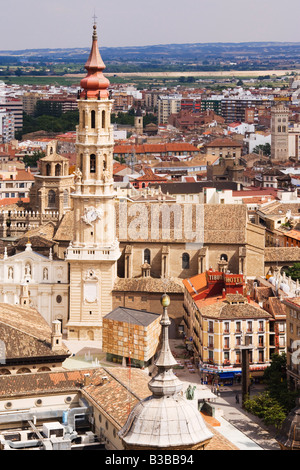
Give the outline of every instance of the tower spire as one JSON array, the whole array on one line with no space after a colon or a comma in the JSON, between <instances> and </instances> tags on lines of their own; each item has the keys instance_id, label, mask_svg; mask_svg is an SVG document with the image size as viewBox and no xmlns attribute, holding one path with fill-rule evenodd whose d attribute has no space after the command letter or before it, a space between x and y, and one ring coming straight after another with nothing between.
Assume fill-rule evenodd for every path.
<instances>
[{"instance_id":1,"label":"tower spire","mask_svg":"<svg viewBox=\"0 0 300 470\"><path fill-rule=\"evenodd\" d=\"M109 96L108 88L110 84L109 80L103 75L103 70L106 68L99 51L98 43L97 30L97 26L95 21L96 17L94 14L94 19L92 41L92 45L90 53L87 61L85 65L85 68L88 72L86 77L81 80L80 85L83 90L80 95L80 98L89 99L107 99Z\"/></svg>"},{"instance_id":2,"label":"tower spire","mask_svg":"<svg viewBox=\"0 0 300 470\"><path fill-rule=\"evenodd\" d=\"M148 385L154 396L167 396L176 394L181 390L183 385L175 375L172 369L177 363L170 349L168 333L169 326L171 323L167 312L167 308L170 303L170 299L168 295L164 294L161 299L161 303L163 307L163 314L160 322L162 329L162 344L160 352L155 364L158 368L158 372Z\"/></svg>"}]
</instances>

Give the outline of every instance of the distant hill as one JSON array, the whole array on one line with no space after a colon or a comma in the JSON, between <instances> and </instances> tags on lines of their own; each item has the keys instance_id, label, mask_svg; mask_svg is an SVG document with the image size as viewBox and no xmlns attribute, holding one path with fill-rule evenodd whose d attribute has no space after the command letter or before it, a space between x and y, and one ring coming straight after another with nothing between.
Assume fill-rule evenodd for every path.
<instances>
[{"instance_id":1,"label":"distant hill","mask_svg":"<svg viewBox=\"0 0 300 470\"><path fill-rule=\"evenodd\" d=\"M122 64L128 64L135 65L142 69L153 69L165 67L169 68L181 66L195 68L195 70L211 70L215 67L237 67L262 69L283 68L296 68L300 66L300 43L260 42L249 42L245 43L208 43L154 45L130 47L100 47L103 59L107 66ZM48 62L67 63L84 63L88 56L90 50L90 46L86 48L36 49L12 51L0 51L0 64L16 64Z\"/></svg>"}]
</instances>

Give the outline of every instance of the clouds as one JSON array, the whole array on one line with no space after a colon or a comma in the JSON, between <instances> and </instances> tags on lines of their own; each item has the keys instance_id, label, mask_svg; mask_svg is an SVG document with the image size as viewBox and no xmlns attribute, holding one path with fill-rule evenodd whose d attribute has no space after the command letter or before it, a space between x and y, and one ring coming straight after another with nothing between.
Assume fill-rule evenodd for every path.
<instances>
[{"instance_id":1,"label":"clouds","mask_svg":"<svg viewBox=\"0 0 300 470\"><path fill-rule=\"evenodd\" d=\"M134 46L155 44L207 42L291 41L289 42L300 42L298 23L300 8L299 0L289 0L288 11L284 12L284 4L278 0L184 0L152 0L148 3L144 0L75 0L9 0L0 0L1 13L0 50L11 50L31 48L90 47L94 10L97 18L99 41L101 46Z\"/></svg>"}]
</instances>

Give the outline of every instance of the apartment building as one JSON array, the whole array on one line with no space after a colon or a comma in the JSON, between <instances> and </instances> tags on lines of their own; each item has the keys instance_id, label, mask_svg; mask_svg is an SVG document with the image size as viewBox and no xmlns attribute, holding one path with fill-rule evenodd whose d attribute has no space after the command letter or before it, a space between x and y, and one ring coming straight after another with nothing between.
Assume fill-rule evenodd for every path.
<instances>
[{"instance_id":1,"label":"apartment building","mask_svg":"<svg viewBox=\"0 0 300 470\"><path fill-rule=\"evenodd\" d=\"M152 90L150 91L146 91L144 94L145 104L147 111L156 111L158 106L158 99L161 93L160 91L156 90Z\"/></svg>"},{"instance_id":2,"label":"apartment building","mask_svg":"<svg viewBox=\"0 0 300 470\"><path fill-rule=\"evenodd\" d=\"M224 97L221 101L221 115L228 123L237 121L244 122L248 119L249 109L256 109L257 107L262 105L266 107L270 107L272 103L271 99L267 99L262 97L249 96L245 95L233 97Z\"/></svg>"},{"instance_id":3,"label":"apartment building","mask_svg":"<svg viewBox=\"0 0 300 470\"><path fill-rule=\"evenodd\" d=\"M31 116L33 116L35 112L35 110L36 104L39 99L41 99L41 94L37 92L25 92L22 97L23 101L23 109L25 113Z\"/></svg>"},{"instance_id":4,"label":"apartment building","mask_svg":"<svg viewBox=\"0 0 300 470\"><path fill-rule=\"evenodd\" d=\"M181 108L181 102L182 96L180 95L160 95L158 99L158 123L161 124L166 124L168 123L168 119L171 114L178 114Z\"/></svg>"},{"instance_id":5,"label":"apartment building","mask_svg":"<svg viewBox=\"0 0 300 470\"><path fill-rule=\"evenodd\" d=\"M283 300L283 304L285 305L286 309L286 321L287 329L286 327L287 343L287 375L288 379L291 389L300 389L300 297L295 297Z\"/></svg>"},{"instance_id":6,"label":"apartment building","mask_svg":"<svg viewBox=\"0 0 300 470\"><path fill-rule=\"evenodd\" d=\"M184 285L184 324L186 336L191 339L195 359L198 363L204 382L229 381L240 380L242 369L241 345L246 345L250 347L249 355L250 363L250 373L253 379L259 380L270 363L270 356L273 350L270 346L269 334L269 327L272 315L263 309L247 295L245 296L245 283L244 276L240 274L232 274L225 271L216 271L210 270L183 281ZM226 266L226 259L222 259L224 266Z\"/></svg>"},{"instance_id":7,"label":"apartment building","mask_svg":"<svg viewBox=\"0 0 300 470\"><path fill-rule=\"evenodd\" d=\"M12 113L14 117L14 122L15 130L22 130L23 126L23 102L24 101L13 98L6 98L8 97L4 98L0 102L0 110L6 110L8 113Z\"/></svg>"},{"instance_id":8,"label":"apartment building","mask_svg":"<svg viewBox=\"0 0 300 470\"><path fill-rule=\"evenodd\" d=\"M134 102L134 97L131 95L125 92L116 92L113 94L113 98L114 102L113 105L113 109L112 111L116 113L119 112L126 112L133 106Z\"/></svg>"},{"instance_id":9,"label":"apartment building","mask_svg":"<svg viewBox=\"0 0 300 470\"><path fill-rule=\"evenodd\" d=\"M18 169L16 167L6 170L0 170L0 199L15 198L29 198L29 191L34 181L34 177L30 170L31 169L26 170Z\"/></svg>"},{"instance_id":10,"label":"apartment building","mask_svg":"<svg viewBox=\"0 0 300 470\"><path fill-rule=\"evenodd\" d=\"M8 143L12 140L14 139L15 129L15 121L14 116L12 112L8 112L4 109L0 109L0 142L2 139L2 143Z\"/></svg>"}]
</instances>

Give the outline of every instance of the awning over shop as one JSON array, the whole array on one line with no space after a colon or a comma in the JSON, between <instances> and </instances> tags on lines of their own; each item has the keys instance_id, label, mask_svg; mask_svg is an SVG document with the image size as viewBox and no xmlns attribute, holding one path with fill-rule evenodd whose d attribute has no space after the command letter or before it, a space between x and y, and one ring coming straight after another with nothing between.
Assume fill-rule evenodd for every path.
<instances>
[{"instance_id":1,"label":"awning over shop","mask_svg":"<svg viewBox=\"0 0 300 470\"><path fill-rule=\"evenodd\" d=\"M220 371L219 376L221 379L226 378L230 379L229 378L233 379L235 376L236 375L232 372L221 372Z\"/></svg>"}]
</instances>

